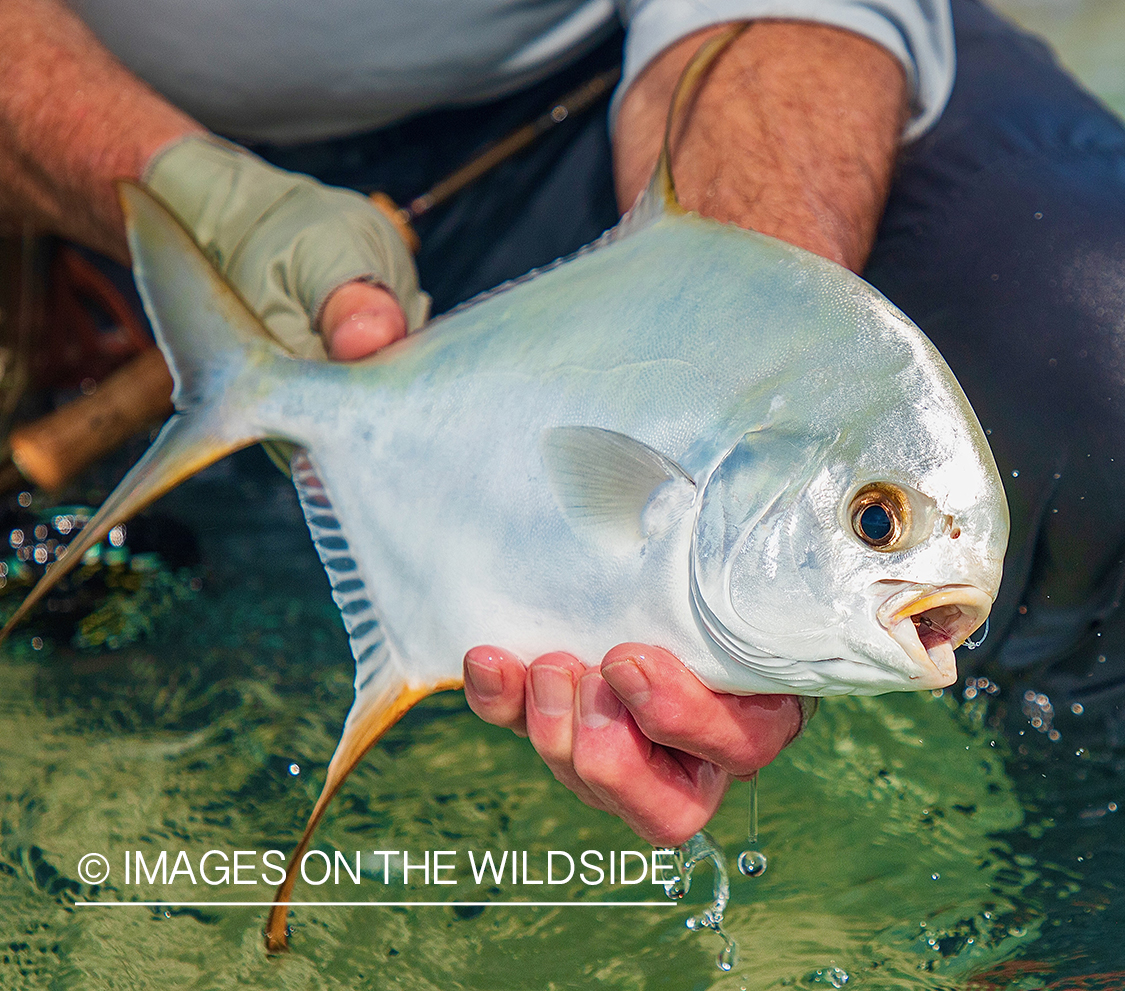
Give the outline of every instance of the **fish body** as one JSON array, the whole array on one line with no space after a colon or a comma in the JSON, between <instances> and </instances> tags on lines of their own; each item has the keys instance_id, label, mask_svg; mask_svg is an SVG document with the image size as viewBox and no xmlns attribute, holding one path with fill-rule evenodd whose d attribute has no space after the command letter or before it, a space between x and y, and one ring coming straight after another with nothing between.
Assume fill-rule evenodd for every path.
<instances>
[{"instance_id":1,"label":"fish body","mask_svg":"<svg viewBox=\"0 0 1125 991\"><path fill-rule=\"evenodd\" d=\"M995 596L1007 528L1000 484L981 430L946 365L919 331L887 301L845 269L773 239L695 217L664 217L463 309L359 365L313 365L280 358L270 366L271 387L255 409L263 430L307 449L307 471L297 473L307 513L351 631L372 620L408 677L455 678L468 646L497 642L528 658L558 648L594 663L616 642L657 642L675 652L710 688L733 692L871 693L948 684L949 669L916 664L875 615L894 590L964 585ZM843 517L853 491L882 480L907 486L933 504L930 537L897 554L864 547ZM710 480L732 458L742 461L741 520L701 513ZM302 479L315 475L320 505L311 505ZM327 504L339 529L317 527ZM354 606L357 580L371 609Z\"/></svg>"},{"instance_id":2,"label":"fish body","mask_svg":"<svg viewBox=\"0 0 1125 991\"><path fill-rule=\"evenodd\" d=\"M459 684L466 648L497 643L526 658L563 649L592 664L618 642L643 641L667 647L715 691L830 695L944 687L956 679L953 649L984 621L999 584L1008 524L1002 486L982 430L948 367L920 331L877 291L842 267L777 240L679 211L651 190L620 227L574 257L464 306L363 362L345 365L303 361L283 352L164 207L138 187L125 187L123 197L138 284L174 376L177 413L61 562L72 563L110 527L222 454L267 437L297 444L292 473L356 657L356 698L297 858L335 790L373 742L414 702L435 690ZM270 946L284 943L284 911L270 919Z\"/></svg>"}]
</instances>

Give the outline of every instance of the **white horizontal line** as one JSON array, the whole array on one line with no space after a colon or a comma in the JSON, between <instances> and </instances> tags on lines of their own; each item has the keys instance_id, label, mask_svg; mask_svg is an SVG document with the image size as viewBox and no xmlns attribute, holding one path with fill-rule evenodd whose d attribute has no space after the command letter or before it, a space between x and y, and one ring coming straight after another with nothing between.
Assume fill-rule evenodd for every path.
<instances>
[{"instance_id":1,"label":"white horizontal line","mask_svg":"<svg viewBox=\"0 0 1125 991\"><path fill-rule=\"evenodd\" d=\"M289 907L519 907L682 907L681 903L670 901L632 901L610 902L572 901L513 901L509 902L483 901L294 901L286 903ZM273 907L276 903L267 901L75 901L75 907Z\"/></svg>"}]
</instances>

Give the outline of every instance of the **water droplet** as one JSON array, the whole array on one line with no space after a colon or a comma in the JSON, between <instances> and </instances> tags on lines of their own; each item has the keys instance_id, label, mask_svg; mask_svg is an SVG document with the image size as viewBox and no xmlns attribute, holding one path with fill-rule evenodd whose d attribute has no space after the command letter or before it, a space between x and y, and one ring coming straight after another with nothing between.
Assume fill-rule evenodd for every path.
<instances>
[{"instance_id":1,"label":"water droplet","mask_svg":"<svg viewBox=\"0 0 1125 991\"><path fill-rule=\"evenodd\" d=\"M935 881L940 879L941 874L936 872L931 874L931 880L935 880Z\"/></svg>"},{"instance_id":2,"label":"water droplet","mask_svg":"<svg viewBox=\"0 0 1125 991\"><path fill-rule=\"evenodd\" d=\"M108 541L114 547L120 547L124 544L126 536L126 528L125 524L118 524L111 529L108 535Z\"/></svg>"},{"instance_id":3,"label":"water droplet","mask_svg":"<svg viewBox=\"0 0 1125 991\"><path fill-rule=\"evenodd\" d=\"M748 849L741 852L738 859L738 867L740 872L747 877L757 877L763 875L767 868L767 858L763 853L757 850Z\"/></svg>"},{"instance_id":4,"label":"water droplet","mask_svg":"<svg viewBox=\"0 0 1125 991\"><path fill-rule=\"evenodd\" d=\"M851 977L841 968L833 966L829 968L819 969L806 976L805 983L819 985L827 985L837 989L843 988Z\"/></svg>"},{"instance_id":5,"label":"water droplet","mask_svg":"<svg viewBox=\"0 0 1125 991\"><path fill-rule=\"evenodd\" d=\"M1044 217L1042 212L1036 211L1034 214L1034 219L1039 220L1040 220Z\"/></svg>"},{"instance_id":6,"label":"water droplet","mask_svg":"<svg viewBox=\"0 0 1125 991\"><path fill-rule=\"evenodd\" d=\"M1072 713L1075 715L1081 715L1084 711L1084 706L1080 703L1076 702L1071 704L1070 708Z\"/></svg>"},{"instance_id":7,"label":"water droplet","mask_svg":"<svg viewBox=\"0 0 1125 991\"><path fill-rule=\"evenodd\" d=\"M737 948L734 942L728 940L717 956L717 964L720 970L727 972L731 971L737 960Z\"/></svg>"},{"instance_id":8,"label":"water droplet","mask_svg":"<svg viewBox=\"0 0 1125 991\"><path fill-rule=\"evenodd\" d=\"M685 921L685 926L690 930L711 929L724 940L724 952L719 955L718 966L723 969L724 958L733 966L735 944L722 929L723 914L730 895L729 877L722 851L708 834L700 831L677 849L674 859L679 875L664 886L669 897L679 898L690 888L691 874L702 860L710 860L714 875L713 903L706 911Z\"/></svg>"},{"instance_id":9,"label":"water droplet","mask_svg":"<svg viewBox=\"0 0 1125 991\"><path fill-rule=\"evenodd\" d=\"M667 897L677 900L682 899L687 892L689 885L681 877L677 876L665 883L665 892Z\"/></svg>"},{"instance_id":10,"label":"water droplet","mask_svg":"<svg viewBox=\"0 0 1125 991\"><path fill-rule=\"evenodd\" d=\"M1020 473L1019 474L1019 470L1013 470L1010 475L1014 478L1018 478Z\"/></svg>"},{"instance_id":11,"label":"water droplet","mask_svg":"<svg viewBox=\"0 0 1125 991\"><path fill-rule=\"evenodd\" d=\"M288 773L293 776L298 776L300 772L300 766L296 763L291 763L288 767Z\"/></svg>"},{"instance_id":12,"label":"water droplet","mask_svg":"<svg viewBox=\"0 0 1125 991\"><path fill-rule=\"evenodd\" d=\"M42 650L44 645L44 640L40 637L37 636L32 638L31 643L32 648L37 651Z\"/></svg>"},{"instance_id":13,"label":"water droplet","mask_svg":"<svg viewBox=\"0 0 1125 991\"><path fill-rule=\"evenodd\" d=\"M970 635L964 642L964 646L970 650L975 650L983 644L988 635L989 629L989 622L987 618L981 630L981 634L977 640L973 640Z\"/></svg>"},{"instance_id":14,"label":"water droplet","mask_svg":"<svg viewBox=\"0 0 1125 991\"><path fill-rule=\"evenodd\" d=\"M31 493L27 491L19 492L17 499L19 505L23 508L29 508L32 502L32 497Z\"/></svg>"}]
</instances>

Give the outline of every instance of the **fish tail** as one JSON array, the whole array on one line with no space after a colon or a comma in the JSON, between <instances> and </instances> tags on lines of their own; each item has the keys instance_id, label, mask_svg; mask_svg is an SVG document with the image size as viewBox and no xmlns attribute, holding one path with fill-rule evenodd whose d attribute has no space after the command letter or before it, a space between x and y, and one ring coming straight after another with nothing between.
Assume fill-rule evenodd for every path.
<instances>
[{"instance_id":1,"label":"fish tail","mask_svg":"<svg viewBox=\"0 0 1125 991\"><path fill-rule=\"evenodd\" d=\"M173 400L176 411L146 453L120 483L58 561L53 564L0 632L0 641L115 525L134 515L177 484L230 453L271 436L257 421L253 411L263 392L262 373L270 366L286 360L286 355L231 286L217 272L183 226L157 198L136 184L120 183L119 188L137 285L174 381Z\"/></svg>"}]
</instances>

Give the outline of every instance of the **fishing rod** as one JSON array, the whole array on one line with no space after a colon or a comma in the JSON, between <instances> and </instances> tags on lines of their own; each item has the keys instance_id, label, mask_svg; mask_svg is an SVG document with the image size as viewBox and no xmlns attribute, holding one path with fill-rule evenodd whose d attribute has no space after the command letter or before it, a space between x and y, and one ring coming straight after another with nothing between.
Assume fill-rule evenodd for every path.
<instances>
[{"instance_id":1,"label":"fishing rod","mask_svg":"<svg viewBox=\"0 0 1125 991\"><path fill-rule=\"evenodd\" d=\"M100 382L91 394L79 397L39 419L14 429L9 435L6 455L0 461L0 495L29 483L49 491L60 488L141 430L157 425L174 411L171 401L172 379L159 349L150 346ZM369 194L370 201L389 219L414 255L421 244L414 223L569 119L585 113L616 85L620 76L619 66L599 73L557 99L538 117L489 145L429 189L400 206L382 191ZM95 294L93 300L111 314L117 314L119 298Z\"/></svg>"}]
</instances>

